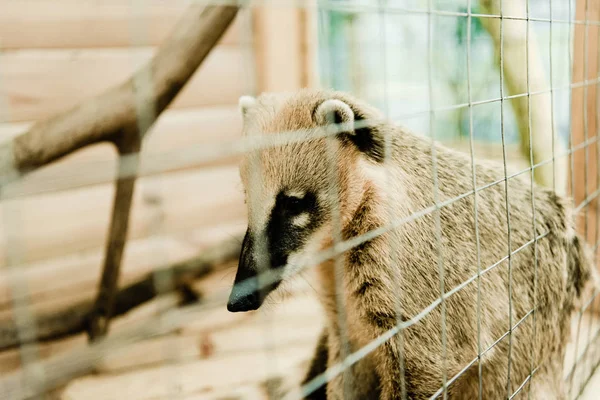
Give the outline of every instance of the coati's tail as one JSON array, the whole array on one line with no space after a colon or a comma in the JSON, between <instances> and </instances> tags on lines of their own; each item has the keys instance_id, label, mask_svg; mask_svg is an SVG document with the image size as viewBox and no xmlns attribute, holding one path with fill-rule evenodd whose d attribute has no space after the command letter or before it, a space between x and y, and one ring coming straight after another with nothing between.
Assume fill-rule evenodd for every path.
<instances>
[{"instance_id":1,"label":"coati's tail","mask_svg":"<svg viewBox=\"0 0 600 400\"><path fill-rule=\"evenodd\" d=\"M595 291L600 291L600 283L596 269L593 266L592 259L589 248L578 235L574 235L567 245L568 288L572 295L571 297L576 305L581 305L580 301L585 301L590 300Z\"/></svg>"},{"instance_id":2,"label":"coati's tail","mask_svg":"<svg viewBox=\"0 0 600 400\"><path fill-rule=\"evenodd\" d=\"M315 352L308 371L304 377L302 384L306 384L314 378L327 370L328 354L328 345L327 341L328 339L327 330L323 329L319 338ZM326 386L324 385L306 397L307 400L325 400L327 397L326 390Z\"/></svg>"}]
</instances>

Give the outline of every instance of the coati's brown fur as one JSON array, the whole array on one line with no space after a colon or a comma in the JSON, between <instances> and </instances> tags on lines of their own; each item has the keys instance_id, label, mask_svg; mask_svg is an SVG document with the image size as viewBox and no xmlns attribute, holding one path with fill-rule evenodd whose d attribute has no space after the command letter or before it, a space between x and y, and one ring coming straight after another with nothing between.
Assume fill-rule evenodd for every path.
<instances>
[{"instance_id":1,"label":"coati's brown fur","mask_svg":"<svg viewBox=\"0 0 600 400\"><path fill-rule=\"evenodd\" d=\"M549 190L536 185L532 201L531 184L520 176L508 180L509 232L503 164L476 160L476 187L491 185L473 195L473 179L470 156L435 144L436 174L434 179L432 143L384 120L378 111L345 93L320 90L303 90L283 96L264 95L242 105L246 134L298 131L306 140L262 150L252 164L250 155L241 162L241 175L249 200L249 233L259 231L272 216L277 193L296 191L318 193L318 227L303 236L302 246L316 251L331 246L335 223L335 212L339 211L342 240L348 240L401 220L396 229L386 231L342 254L343 275L338 277L332 260L318 266L321 285L320 296L328 321L319 344L306 381L341 361L342 347L335 294L336 278L342 280L345 321L351 351L356 351L396 326L399 321L410 321L440 297L440 267L443 272L443 288L446 293L471 280L420 319L361 360L346 373L336 376L325 388L312 394L312 398L345 399L379 398L384 399L427 399L442 387L444 375L449 381L478 356L478 336L483 356L446 388L450 399L477 399L479 391L479 362L482 376L481 399L507 398L525 382L533 366L534 374L520 392L526 396L530 390L532 399L564 399L563 362L571 312L591 274L589 258L580 238L575 234L571 202ZM322 134L328 117L347 128L336 136L333 147ZM251 166L259 166L260 185L252 184ZM336 172L337 192L330 182L332 166ZM435 198L440 204L460 197L436 211ZM479 267L483 272L480 279L475 278ZM515 327L509 335L509 319ZM443 315L446 328L443 345ZM369 126L352 127L365 121ZM317 217L307 213L309 222Z\"/></svg>"}]
</instances>

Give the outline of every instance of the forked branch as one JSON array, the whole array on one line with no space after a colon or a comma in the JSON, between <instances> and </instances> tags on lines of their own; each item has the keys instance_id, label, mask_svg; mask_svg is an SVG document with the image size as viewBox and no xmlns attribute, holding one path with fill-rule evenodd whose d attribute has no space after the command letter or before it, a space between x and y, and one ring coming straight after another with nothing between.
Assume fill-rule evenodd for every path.
<instances>
[{"instance_id":1,"label":"forked branch","mask_svg":"<svg viewBox=\"0 0 600 400\"><path fill-rule=\"evenodd\" d=\"M27 132L0 146L0 187L24 174L88 145L104 141L114 142L121 156L138 152L144 135L161 113L180 91L222 36L237 14L238 6L205 6L197 4L191 6L170 36L166 39L150 62L137 71L132 77L122 84L69 110L37 123ZM138 164L136 156L132 165L120 156L116 189L102 276L97 299L90 318L89 335L92 340L106 334L115 298L120 266L125 244Z\"/></svg>"}]
</instances>

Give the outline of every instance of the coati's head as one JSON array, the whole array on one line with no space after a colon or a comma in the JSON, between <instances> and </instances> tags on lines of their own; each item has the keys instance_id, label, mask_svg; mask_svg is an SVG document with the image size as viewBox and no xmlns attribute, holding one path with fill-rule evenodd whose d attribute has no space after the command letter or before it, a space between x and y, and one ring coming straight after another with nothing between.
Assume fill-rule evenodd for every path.
<instances>
[{"instance_id":1,"label":"coati's head","mask_svg":"<svg viewBox=\"0 0 600 400\"><path fill-rule=\"evenodd\" d=\"M352 215L363 195L364 177L359 171L361 163L379 164L383 161L385 145L381 130L377 126L382 116L371 107L339 92L315 90L302 90L290 95L263 94L257 98L242 96L239 103L243 118L243 135L267 135L268 140L274 139L273 145L246 154L241 163L240 170L248 211L248 227L243 241L238 270L227 307L232 312L246 311L258 309L266 296L280 285L285 278L293 274L294 269L305 256L324 247L330 239L334 217L338 211L342 226ZM268 270L271 280L259 290L257 274ZM292 142L276 141L281 133L297 137Z\"/></svg>"}]
</instances>

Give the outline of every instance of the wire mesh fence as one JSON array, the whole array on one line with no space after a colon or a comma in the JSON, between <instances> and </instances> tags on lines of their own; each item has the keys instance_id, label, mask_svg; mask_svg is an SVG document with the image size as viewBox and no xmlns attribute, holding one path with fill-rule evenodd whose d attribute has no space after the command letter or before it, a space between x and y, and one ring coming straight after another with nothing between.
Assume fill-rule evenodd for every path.
<instances>
[{"instance_id":1,"label":"wire mesh fence","mask_svg":"<svg viewBox=\"0 0 600 400\"><path fill-rule=\"evenodd\" d=\"M535 193L549 188L575 198L574 210L580 235L588 242L597 268L600 224L597 199L600 189L600 175L597 171L598 147L598 38L600 22L598 3L591 0L580 2L465 0L462 9L450 2L420 1L303 1L299 0L255 1L189 1L200 8L209 5L235 8L238 16L244 94L258 96L271 76L257 59L256 36L273 34L256 20L256 10L282 9L303 11L303 22L314 19L319 39L319 75L323 87L334 87L342 69L354 79L361 64L345 58L342 68L332 36L331 12L372 19L368 27L365 57L373 64L365 75L368 83L353 83L355 89L376 102L387 119L401 124L418 118L431 140L447 140L440 114L462 111L468 164L455 173L468 173L469 188L452 197L440 187L440 171L446 174L445 155L431 142L428 152L432 187L410 189L431 191L432 203L404 214L398 212L398 198L390 197L380 200L385 206L382 223L350 236L345 234L344 194L336 160L337 138L349 128L335 119L308 137L304 127L278 129L275 135L244 127L250 134L225 141L145 154L146 134L164 107L160 95L148 102L148 94L158 90L156 69L143 69L132 81L135 129L141 143L125 144L115 140L119 155L116 171L112 161L89 162L81 167L29 183L28 169L0 159L0 192L6 266L2 277L8 282L12 325L1 334L15 333L22 368L0 377L2 399L33 398L48 394L77 377L93 372L100 361L119 349L181 329L190 320L209 320L217 312L224 312L232 288L223 286L209 297L183 302L166 297L172 288L189 290L177 280L195 267L155 269L148 278L154 294L166 302L160 312L105 336L113 311L87 315L91 303L86 304L81 330L96 330L102 339L49 358L43 356L38 340L49 326L32 311L26 273L26 250L18 238L25 214L19 207L25 199L117 181L131 183L137 178L154 176L160 192L170 170L211 168L216 162L242 156L247 162L248 180L245 186L249 220L262 218L252 212L274 202L267 190L262 154L270 150L322 139L327 145L321 161L326 171L326 186L332 197L328 245L299 260L274 268L267 231L255 232L253 255L260 273L234 283L239 296L249 296L281 282L283 269L288 280L325 265L337 276L344 276L348 253L427 218L434 237L429 239L436 281L430 284L436 296L411 317L402 314L409 291L400 286L390 289L397 314L391 327L385 325L371 341L356 343L355 324L343 281L334 278L336 321L329 320L327 327L336 326L340 336L339 357L328 362L325 369L280 398L293 399L313 395L343 376L342 398L353 398L352 367L392 342L410 347L411 329L436 316L440 354L432 354L442 375L430 378L440 385L427 398L461 398L457 389L466 375L476 376L478 398L485 398L485 359L506 352L503 398L533 397L542 395L532 390L537 374L545 368L534 348L512 352L514 340L521 340L519 330L530 333L531 344L546 337L535 329L548 316L539 312L538 286L546 259L538 260L539 248L555 233L541 225ZM600 360L596 350L600 330L595 321L597 291L592 289L574 314L574 326L564 376L568 399L581 397ZM399 56L391 45L399 33L389 28L413 17L424 23L415 34L424 36L425 48L421 48L425 71L420 75L422 92L409 112L398 105L393 58ZM463 22L464 69L457 79L465 87L463 95L447 101L439 91L438 61L443 58L435 33L441 18ZM443 249L449 241L447 216L466 204L471 207L468 233L475 250L474 265L464 266L469 278L454 282L448 279L448 267L457 265ZM449 371L449 359L453 357L447 325L456 315L456 302L468 289L475 298L466 307L474 306L474 342L460 359L469 359L456 371ZM498 129L499 174L481 179L478 168L476 112L482 106L496 106L493 129ZM498 94L478 93L472 77L481 57L474 52L473 30L477 23L483 24L498 64L494 70ZM482 254L497 238L481 237L490 227L479 202L492 189L504 194L500 199L506 236L503 255L487 265ZM508 319L501 334L486 338L481 306L493 296L483 288L493 274L506 274L508 283L498 302L506 302ZM288 363L276 352L273 330L277 322L271 313L258 311L270 376L285 374ZM531 305L512 304L523 293L514 293L512 270L522 257L532 257ZM415 364L399 349L396 398L410 398ZM379 180L389 188L397 184L388 163L393 163L393 136L385 135ZM104 262L115 261L117 273L126 239L110 233ZM513 220L515 192L529 192L527 222ZM99 293L108 288L110 310L121 307L114 274L104 275ZM117 213L119 198L131 198L132 186L116 193L111 232L122 223L126 234L128 214ZM240 245L236 242L224 251L221 247L205 252L210 264L230 258ZM145 45L149 27L134 23L131 27L132 45ZM517 141L527 166L512 169L510 140ZM382 120L365 118L351 122L353 131L381 127ZM511 375L516 357L527 357L528 372L524 378ZM559 125L556 114L575 122L571 100L580 98L581 121ZM167 345L163 350L170 362L177 363L185 350ZM152 236L168 233L164 214L151 226ZM9 141L0 151L5 160L17 159L13 152L19 145ZM402 265L402 252L393 246L388 251L390 265ZM184 397L176 381L168 383L167 398ZM534 25L548 30L547 44L533 33ZM149 5L136 0L130 4L133 16ZM544 13L532 16L532 3L546 5ZM4 121L10 121L10 104L2 104ZM556 73L556 65L565 62L567 76ZM269 24L275 17L262 15L262 24ZM211 187L204 187L200 196L210 196ZM0 91L3 85L0 55ZM134 291L124 293L125 303ZM548 58L540 61L542 51Z\"/></svg>"}]
</instances>

